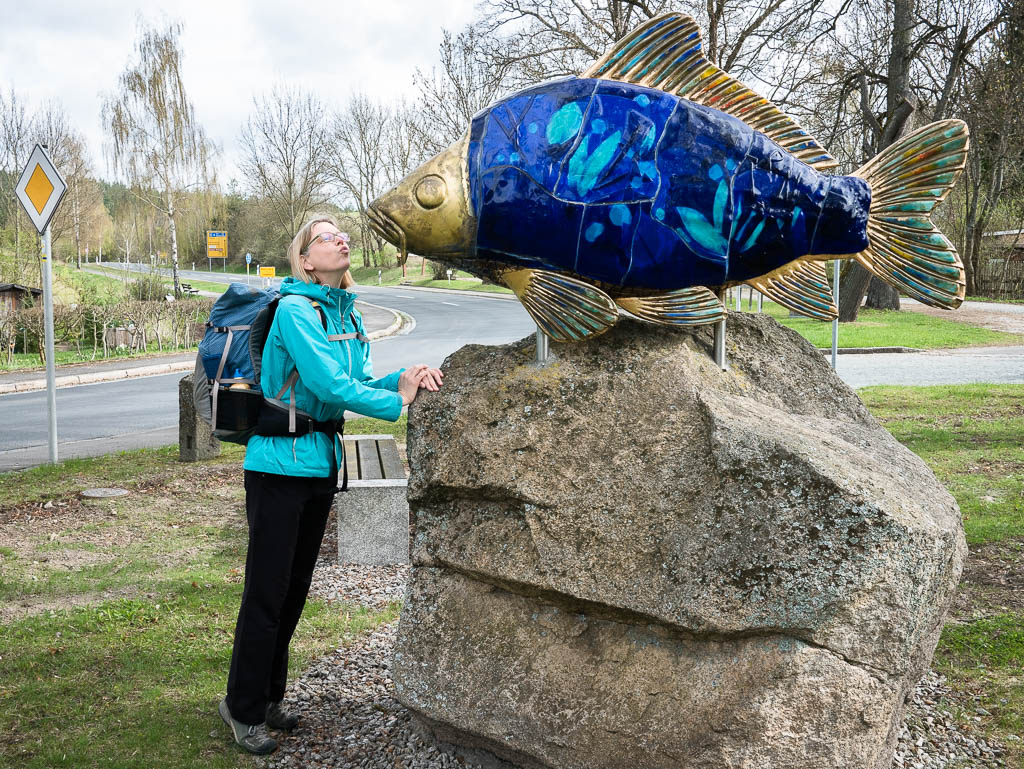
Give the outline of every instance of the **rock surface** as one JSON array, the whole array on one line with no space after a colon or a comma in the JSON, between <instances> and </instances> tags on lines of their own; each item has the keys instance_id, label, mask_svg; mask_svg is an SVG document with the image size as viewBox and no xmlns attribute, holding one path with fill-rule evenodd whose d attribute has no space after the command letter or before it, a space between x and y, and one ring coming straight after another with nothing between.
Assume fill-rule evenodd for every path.
<instances>
[{"instance_id":1,"label":"rock surface","mask_svg":"<svg viewBox=\"0 0 1024 769\"><path fill-rule=\"evenodd\" d=\"M220 442L214 435L209 425L197 414L194 402L194 373L185 376L179 382L179 459L183 462L196 462L220 456Z\"/></svg>"},{"instance_id":2,"label":"rock surface","mask_svg":"<svg viewBox=\"0 0 1024 769\"><path fill-rule=\"evenodd\" d=\"M904 699L927 668L966 555L958 508L924 464L890 436L806 341L764 316L732 315L729 321L729 372L720 372L710 358L711 328L679 332L625 320L591 344L553 346L553 359L538 367L531 339L503 347L467 346L447 360L443 390L418 399L409 416L410 506L414 518L413 577L398 634L393 675L398 696L439 739L472 747L525 767L888 767L902 723Z\"/></svg>"}]
</instances>

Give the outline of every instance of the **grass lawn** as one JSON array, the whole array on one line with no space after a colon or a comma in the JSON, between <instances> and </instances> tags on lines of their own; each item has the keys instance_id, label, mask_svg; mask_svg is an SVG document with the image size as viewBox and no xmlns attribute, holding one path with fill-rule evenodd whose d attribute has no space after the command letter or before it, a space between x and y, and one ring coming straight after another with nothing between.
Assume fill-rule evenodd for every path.
<instances>
[{"instance_id":1,"label":"grass lawn","mask_svg":"<svg viewBox=\"0 0 1024 769\"><path fill-rule=\"evenodd\" d=\"M973 301L994 303L1015 304L1024 304L1024 299L1006 298L996 298L976 296L966 297L966 301Z\"/></svg>"},{"instance_id":2,"label":"grass lawn","mask_svg":"<svg viewBox=\"0 0 1024 769\"><path fill-rule=\"evenodd\" d=\"M169 767L250 767L264 764L236 748L215 709L223 694L242 585L246 537L239 447L228 446L219 459L187 466L176 462L177 448L138 451L0 475L0 715L0 767L47 769L58 766ZM398 614L397 604L378 612L311 599L292 643L293 676L314 659ZM120 486L132 492L125 497L84 501L77 492L94 486Z\"/></svg>"},{"instance_id":3,"label":"grass lawn","mask_svg":"<svg viewBox=\"0 0 1024 769\"><path fill-rule=\"evenodd\" d=\"M130 356L125 349L108 348L108 356L103 358L102 347L96 348L95 355L92 347L83 346L80 354L75 349L55 351L55 366L85 363L97 363L116 360L136 360L190 352L195 353L198 345L187 346L181 345L175 347L165 341L162 351L154 340L148 346L145 352L137 350ZM42 372L46 368L40 361L38 354L34 353L14 353L12 364L7 366L5 357L0 364L0 372L38 369Z\"/></svg>"},{"instance_id":4,"label":"grass lawn","mask_svg":"<svg viewBox=\"0 0 1024 769\"><path fill-rule=\"evenodd\" d=\"M959 595L937 649L933 667L947 677L963 698L949 707L961 719L979 724L985 734L1007 745L1006 766L1024 766L1024 747L1020 740L1006 740L1011 734L1024 740L1024 508L1024 385L964 385L911 388L899 387L870 387L859 393L872 412L894 436L923 459L955 497L961 509L970 551Z\"/></svg>"},{"instance_id":5,"label":"grass lawn","mask_svg":"<svg viewBox=\"0 0 1024 769\"><path fill-rule=\"evenodd\" d=\"M840 348L875 347L897 346L928 349L991 345L1018 345L1024 343L1024 337L957 322L955 312L949 313L949 319L933 317L910 311L885 311L862 309L856 322L839 324L838 344ZM803 317L790 318L788 309L766 300L762 308L784 325L794 329L817 347L830 349L832 342L832 324Z\"/></svg>"},{"instance_id":6,"label":"grass lawn","mask_svg":"<svg viewBox=\"0 0 1024 769\"><path fill-rule=\"evenodd\" d=\"M421 274L421 261L419 257L410 256L405 278L400 267L393 267L382 270L380 285L389 286L409 285L414 286L443 288L455 290L470 290L497 293L512 294L511 290L503 286L483 283L469 273L458 270L453 273L451 281L445 279L435 281L429 263L424 274ZM354 266L351 273L359 285L378 285L378 268L360 267Z\"/></svg>"}]
</instances>

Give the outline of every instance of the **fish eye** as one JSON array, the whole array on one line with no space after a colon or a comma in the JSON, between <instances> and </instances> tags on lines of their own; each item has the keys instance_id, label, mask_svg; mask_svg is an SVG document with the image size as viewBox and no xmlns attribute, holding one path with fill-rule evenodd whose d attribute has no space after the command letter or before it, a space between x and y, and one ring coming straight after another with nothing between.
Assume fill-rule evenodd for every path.
<instances>
[{"instance_id":1,"label":"fish eye","mask_svg":"<svg viewBox=\"0 0 1024 769\"><path fill-rule=\"evenodd\" d=\"M445 200L447 193L447 187L446 183L442 177L435 175L428 175L421 180L415 187L414 194L417 201L424 209L432 209L441 205Z\"/></svg>"}]
</instances>

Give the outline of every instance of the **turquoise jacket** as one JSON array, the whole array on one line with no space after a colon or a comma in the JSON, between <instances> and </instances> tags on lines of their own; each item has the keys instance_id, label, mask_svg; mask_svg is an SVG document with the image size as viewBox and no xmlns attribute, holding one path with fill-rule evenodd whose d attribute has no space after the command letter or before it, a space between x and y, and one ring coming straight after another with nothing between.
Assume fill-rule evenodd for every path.
<instances>
[{"instance_id":1,"label":"turquoise jacket","mask_svg":"<svg viewBox=\"0 0 1024 769\"><path fill-rule=\"evenodd\" d=\"M373 379L369 344L356 339L330 342L327 334L365 333L361 317L354 307L355 293L287 278L279 289L282 295L264 347L260 380L265 397L275 398L292 372L297 369L299 376L294 393L296 407L307 412L320 422L339 419L346 409L371 417L394 421L400 416L403 403L397 389L401 370L379 379ZM330 477L338 472L342 449L339 439L323 433L313 432L297 438L253 436L248 443L244 469L300 477ZM305 297L316 300L325 312L328 327L325 331L316 308Z\"/></svg>"}]
</instances>

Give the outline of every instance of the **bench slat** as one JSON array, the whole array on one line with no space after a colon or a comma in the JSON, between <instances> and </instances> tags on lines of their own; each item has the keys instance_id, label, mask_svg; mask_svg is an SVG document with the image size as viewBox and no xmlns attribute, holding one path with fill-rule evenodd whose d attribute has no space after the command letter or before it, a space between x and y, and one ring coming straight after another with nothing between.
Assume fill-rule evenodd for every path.
<instances>
[{"instance_id":1,"label":"bench slat","mask_svg":"<svg viewBox=\"0 0 1024 769\"><path fill-rule=\"evenodd\" d=\"M359 465L356 446L354 441L348 440L344 440L345 459L348 469L348 476L349 480L360 480L359 469Z\"/></svg>"},{"instance_id":2,"label":"bench slat","mask_svg":"<svg viewBox=\"0 0 1024 769\"><path fill-rule=\"evenodd\" d=\"M359 460L360 473L359 480L374 480L383 479L383 475L376 442L377 441L370 439L356 441Z\"/></svg>"},{"instance_id":3,"label":"bench slat","mask_svg":"<svg viewBox=\"0 0 1024 769\"><path fill-rule=\"evenodd\" d=\"M396 442L392 440L387 441L378 441L377 446L379 451L381 464L384 478L389 479L405 479L405 470L399 455Z\"/></svg>"}]
</instances>

